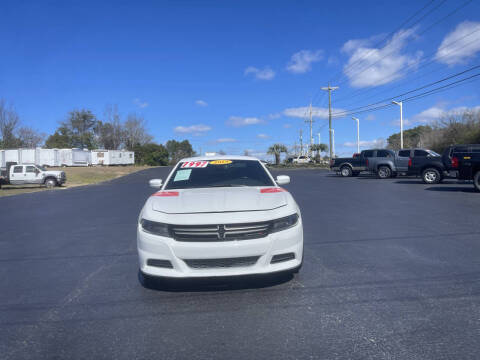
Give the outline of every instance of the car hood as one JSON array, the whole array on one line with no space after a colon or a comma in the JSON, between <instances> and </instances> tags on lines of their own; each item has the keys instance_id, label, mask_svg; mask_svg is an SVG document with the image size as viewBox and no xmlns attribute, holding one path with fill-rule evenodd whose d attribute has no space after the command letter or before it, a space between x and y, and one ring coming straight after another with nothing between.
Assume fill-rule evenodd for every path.
<instances>
[{"instance_id":1,"label":"car hood","mask_svg":"<svg viewBox=\"0 0 480 360\"><path fill-rule=\"evenodd\" d=\"M209 188L193 189L173 190L179 192L178 196L152 196L150 199L152 203L152 209L160 212L174 214L199 213L230 212L250 211L269 210L278 208L287 205L287 192L261 193L261 188L257 187L239 187L237 188Z\"/></svg>"}]
</instances>

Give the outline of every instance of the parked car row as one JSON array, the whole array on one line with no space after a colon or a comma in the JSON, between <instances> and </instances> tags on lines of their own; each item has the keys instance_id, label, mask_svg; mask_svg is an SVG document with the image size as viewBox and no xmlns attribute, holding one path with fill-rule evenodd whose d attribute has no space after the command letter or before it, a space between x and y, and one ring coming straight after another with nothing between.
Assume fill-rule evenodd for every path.
<instances>
[{"instance_id":1,"label":"parked car row","mask_svg":"<svg viewBox=\"0 0 480 360\"><path fill-rule=\"evenodd\" d=\"M360 154L355 154L350 158L336 158L331 160L330 166L331 170L335 171L340 175L344 177L357 176L362 172L367 172L376 174L379 178L384 179L401 175L420 176L425 184L438 184L446 177L455 177L461 180L472 180L476 189L480 191L480 144L467 144L465 145L456 145L448 147L441 155L431 150L418 148L395 151L387 149L375 149L363 150Z\"/></svg>"}]
</instances>

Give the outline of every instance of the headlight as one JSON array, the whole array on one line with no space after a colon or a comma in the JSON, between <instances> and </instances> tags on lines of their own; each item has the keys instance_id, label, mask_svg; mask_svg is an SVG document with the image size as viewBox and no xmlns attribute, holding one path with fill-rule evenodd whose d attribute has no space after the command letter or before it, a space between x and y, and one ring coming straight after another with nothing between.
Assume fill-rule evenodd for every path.
<instances>
[{"instance_id":1,"label":"headlight","mask_svg":"<svg viewBox=\"0 0 480 360\"><path fill-rule=\"evenodd\" d=\"M152 234L166 237L170 237L169 229L167 224L152 221L144 219L141 219L140 223L144 231L149 233Z\"/></svg>"},{"instance_id":2,"label":"headlight","mask_svg":"<svg viewBox=\"0 0 480 360\"><path fill-rule=\"evenodd\" d=\"M298 213L297 215L296 213L289 216L282 218L274 220L271 232L276 232L280 231L285 230L295 225L298 221Z\"/></svg>"}]
</instances>

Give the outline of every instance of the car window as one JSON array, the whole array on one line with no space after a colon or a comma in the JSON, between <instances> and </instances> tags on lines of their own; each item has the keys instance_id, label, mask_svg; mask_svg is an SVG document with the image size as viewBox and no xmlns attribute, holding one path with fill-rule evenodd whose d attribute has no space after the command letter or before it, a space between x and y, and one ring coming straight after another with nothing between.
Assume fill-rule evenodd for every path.
<instances>
[{"instance_id":1,"label":"car window","mask_svg":"<svg viewBox=\"0 0 480 360\"><path fill-rule=\"evenodd\" d=\"M429 153L427 151L423 150L415 150L414 152L414 156L417 157L425 157L429 155Z\"/></svg>"},{"instance_id":2,"label":"car window","mask_svg":"<svg viewBox=\"0 0 480 360\"><path fill-rule=\"evenodd\" d=\"M169 180L165 188L166 189L199 188L214 187L255 186L275 186L262 165L257 160L203 160L205 161L187 162L183 162L178 165Z\"/></svg>"},{"instance_id":3,"label":"car window","mask_svg":"<svg viewBox=\"0 0 480 360\"><path fill-rule=\"evenodd\" d=\"M368 158L369 157L373 157L373 150L368 150L363 152L363 156Z\"/></svg>"},{"instance_id":4,"label":"car window","mask_svg":"<svg viewBox=\"0 0 480 360\"><path fill-rule=\"evenodd\" d=\"M441 155L435 152L436 151L428 150L429 154L433 156L437 156L437 157L441 156Z\"/></svg>"},{"instance_id":5,"label":"car window","mask_svg":"<svg viewBox=\"0 0 480 360\"><path fill-rule=\"evenodd\" d=\"M398 153L399 156L402 157L410 157L410 150L400 150Z\"/></svg>"},{"instance_id":6,"label":"car window","mask_svg":"<svg viewBox=\"0 0 480 360\"><path fill-rule=\"evenodd\" d=\"M385 150L378 150L377 153L377 157L384 157L382 158L388 157L392 157L391 153L389 151Z\"/></svg>"},{"instance_id":7,"label":"car window","mask_svg":"<svg viewBox=\"0 0 480 360\"><path fill-rule=\"evenodd\" d=\"M17 173L22 173L23 171L23 166L15 166L14 169L14 171L12 172Z\"/></svg>"},{"instance_id":8,"label":"car window","mask_svg":"<svg viewBox=\"0 0 480 360\"><path fill-rule=\"evenodd\" d=\"M29 173L35 173L35 169L37 169L33 166L26 166L26 172Z\"/></svg>"}]
</instances>

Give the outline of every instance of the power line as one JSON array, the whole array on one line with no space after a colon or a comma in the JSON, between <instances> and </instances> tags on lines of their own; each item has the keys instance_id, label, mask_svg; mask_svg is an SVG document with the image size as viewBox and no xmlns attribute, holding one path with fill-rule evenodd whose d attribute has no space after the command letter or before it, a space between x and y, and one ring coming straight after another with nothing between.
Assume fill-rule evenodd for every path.
<instances>
[{"instance_id":1,"label":"power line","mask_svg":"<svg viewBox=\"0 0 480 360\"><path fill-rule=\"evenodd\" d=\"M428 31L438 24L454 14L473 0L468 0L456 8L451 12L444 17L434 23L428 27L422 32L418 35L421 35ZM361 70L353 75L357 76L367 70L373 66L377 64L388 56L389 56L393 54L398 50L396 49L392 50L394 51L388 52L388 53ZM340 81L339 85L343 83L345 81ZM349 74L350 77L353 74Z\"/></svg>"},{"instance_id":2,"label":"power line","mask_svg":"<svg viewBox=\"0 0 480 360\"><path fill-rule=\"evenodd\" d=\"M398 31L419 14L429 6L436 0L431 0L426 3L423 7L418 10L388 34L380 41L374 45L374 49L379 46ZM442 5L447 0L443 0L439 5L425 14L411 25L412 27L418 23L422 20L432 12ZM312 99L312 102L315 102L317 97L320 92L319 88ZM351 67L363 60L363 56L362 58L357 60L353 63L348 66ZM342 75L339 80L343 77L341 69L333 78L338 78L338 75ZM368 57L375 50L371 50L365 57ZM326 94L327 93L323 93L322 101Z\"/></svg>"},{"instance_id":3,"label":"power line","mask_svg":"<svg viewBox=\"0 0 480 360\"><path fill-rule=\"evenodd\" d=\"M400 100L403 102L411 101L418 98L427 96L428 95L457 86L466 81L480 76L480 72L471 76L453 82L439 87L411 97ZM354 109L347 111L332 114L332 117L336 118L341 117L349 116L355 114L379 110L385 108L392 106L394 104L385 104L377 106L372 108L356 111ZM425 87L421 87L416 89L407 93L415 92ZM399 98L402 94L395 96L388 99ZM377 104L376 102L375 104L371 104L363 107L373 106ZM437 84L440 80L436 82Z\"/></svg>"},{"instance_id":4,"label":"power line","mask_svg":"<svg viewBox=\"0 0 480 360\"><path fill-rule=\"evenodd\" d=\"M409 26L411 27L415 26L417 24L427 16L433 12L441 6L447 1L443 0L435 7L425 14L419 19ZM373 48L366 56L359 59L352 64L358 63L362 61L364 59L369 57L369 55L373 53L378 46L382 43L383 43L383 39L382 42L379 43L373 46ZM392 36L405 25L406 25L407 22L403 22L401 26L397 28L387 36L384 40L385 40L391 36ZM421 9L422 10L430 5L430 3L427 4ZM344 75L345 73L345 68L344 70Z\"/></svg>"},{"instance_id":5,"label":"power line","mask_svg":"<svg viewBox=\"0 0 480 360\"><path fill-rule=\"evenodd\" d=\"M442 79L436 81L425 85L420 87L392 97L387 98L371 104L347 110L349 112L359 110L376 105L377 105L396 98L399 98L406 95L426 88L437 84L451 79L455 77L457 77L466 73L474 70L480 68L480 65L478 65L458 73L454 74Z\"/></svg>"},{"instance_id":6,"label":"power line","mask_svg":"<svg viewBox=\"0 0 480 360\"><path fill-rule=\"evenodd\" d=\"M473 39L473 40L469 42L458 48L453 48L449 51L440 56L435 56L437 51L430 53L429 56L432 55L434 56L427 62L418 67L414 67L426 59L421 59L411 64L405 68L406 69L411 69L411 71L408 71L404 74L409 74L413 71L416 71L420 69L430 65L438 60L452 55L450 53L454 53L478 41L477 39ZM351 99L356 94L360 92L364 94L379 88L376 87L372 87L370 90L359 89L353 93L348 96L341 97L337 99L337 103L341 102L347 99ZM441 48L448 48L451 44L456 43L465 38L471 36L471 35L480 31L480 28L478 29L450 42ZM399 70L391 74L389 77L380 79L381 80L389 79L393 77L401 71L405 70L400 68ZM399 87L402 83L390 89L391 90ZM374 97L371 96L366 98L368 99ZM381 92L385 90L380 89Z\"/></svg>"}]
</instances>

